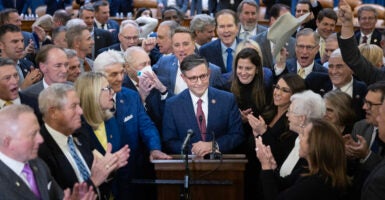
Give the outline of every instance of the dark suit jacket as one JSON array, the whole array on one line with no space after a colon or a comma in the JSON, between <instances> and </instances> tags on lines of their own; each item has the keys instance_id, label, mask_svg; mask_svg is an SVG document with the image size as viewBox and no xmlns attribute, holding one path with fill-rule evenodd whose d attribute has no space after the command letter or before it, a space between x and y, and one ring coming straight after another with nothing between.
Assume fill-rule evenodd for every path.
<instances>
[{"instance_id":1,"label":"dark suit jacket","mask_svg":"<svg viewBox=\"0 0 385 200\"><path fill-rule=\"evenodd\" d=\"M16 174L6 165L0 160L0 177L2 184L0 184L0 199L5 200L23 199L24 200L37 200L36 196L20 177ZM63 190L59 186L51 175L50 171L45 163L41 159L37 158L29 161L28 163L33 171L38 188L41 196L41 200L61 200L63 197Z\"/></svg>"},{"instance_id":2,"label":"dark suit jacket","mask_svg":"<svg viewBox=\"0 0 385 200\"><path fill-rule=\"evenodd\" d=\"M223 0L219 1L215 0L209 0L209 9L210 13L215 13L223 9L230 9L234 11L236 11L236 10L238 6L241 1L242 0L234 0L234 4L232 4L231 5L230 0Z\"/></svg>"},{"instance_id":3,"label":"dark suit jacket","mask_svg":"<svg viewBox=\"0 0 385 200\"><path fill-rule=\"evenodd\" d=\"M347 39L340 39L340 33L338 33L338 39L339 47L341 50L342 57L344 61L353 71L355 75L359 79L363 81L368 85L381 80L385 80L385 72L371 64L371 63L362 56L357 46L357 42L354 36Z\"/></svg>"},{"instance_id":4,"label":"dark suit jacket","mask_svg":"<svg viewBox=\"0 0 385 200\"><path fill-rule=\"evenodd\" d=\"M51 15L52 16L56 10L63 9L65 9L66 6L68 6L72 5L72 1L70 0L58 0L60 1L54 0L44 0L45 5L47 6L46 13Z\"/></svg>"},{"instance_id":5,"label":"dark suit jacket","mask_svg":"<svg viewBox=\"0 0 385 200\"><path fill-rule=\"evenodd\" d=\"M178 60L176 56L174 55L169 55L167 56L162 56L160 59L153 67L154 72L156 73L159 79L168 89L169 94L174 94L175 85L178 67ZM217 66L213 64L209 63L209 67L211 71L210 78L210 86L215 87L220 89L224 88L225 83L224 82L221 75L220 68Z\"/></svg>"},{"instance_id":6,"label":"dark suit jacket","mask_svg":"<svg viewBox=\"0 0 385 200\"><path fill-rule=\"evenodd\" d=\"M266 31L261 33L256 36L252 37L251 39L256 41L260 46L262 52L263 62L263 66L266 67L270 68L272 69L275 63L274 64L274 59L272 53L271 54L272 51L270 46L270 42L267 38L267 36L268 32ZM291 37L288 42L288 44L286 47L286 48L289 53L287 59L294 58L295 58L295 44L296 40L295 39Z\"/></svg>"},{"instance_id":7,"label":"dark suit jacket","mask_svg":"<svg viewBox=\"0 0 385 200\"><path fill-rule=\"evenodd\" d=\"M214 133L220 151L223 153L230 153L242 143L244 139L244 135L242 127L242 122L240 117L240 113L233 94L210 87L208 89L208 107L207 132L206 141L212 141ZM192 101L189 90L187 89L178 95L170 98L166 100L165 111L163 119L163 137L164 151L171 154L180 154L183 141L187 134L187 130L192 129L194 133L191 139L191 143L195 143L202 140ZM189 148L190 152L191 154L191 148Z\"/></svg>"},{"instance_id":8,"label":"dark suit jacket","mask_svg":"<svg viewBox=\"0 0 385 200\"><path fill-rule=\"evenodd\" d=\"M114 44L100 49L96 52L96 56L104 52L104 51L111 50L121 51L120 43L116 43Z\"/></svg>"},{"instance_id":9,"label":"dark suit jacket","mask_svg":"<svg viewBox=\"0 0 385 200\"><path fill-rule=\"evenodd\" d=\"M24 6L25 3L26 5L26 0L16 0L16 8L14 5L14 0L0 0L0 10L3 10L7 8L15 8L18 12L20 14L22 13Z\"/></svg>"},{"instance_id":10,"label":"dark suit jacket","mask_svg":"<svg viewBox=\"0 0 385 200\"><path fill-rule=\"evenodd\" d=\"M44 143L40 145L39 152L39 157L43 159L46 162L50 169L54 178L62 188L72 188L74 184L78 182L76 174L74 170L64 154L58 145L48 131L44 125L42 125L40 132L44 139ZM90 170L93 161L93 157L90 146L89 141L89 134L77 132L73 134L75 143L77 147L84 159ZM87 180L88 185L93 185L91 180Z\"/></svg>"},{"instance_id":11,"label":"dark suit jacket","mask_svg":"<svg viewBox=\"0 0 385 200\"><path fill-rule=\"evenodd\" d=\"M384 184L385 182L385 160L383 159L372 171L369 175L364 184L361 191L361 200L380 200L384 198L385 194Z\"/></svg>"},{"instance_id":12,"label":"dark suit jacket","mask_svg":"<svg viewBox=\"0 0 385 200\"><path fill-rule=\"evenodd\" d=\"M113 34L108 31L102 29L94 28L94 38L95 44L94 51L97 52L99 49L107 47L115 43L116 42ZM96 55L98 54L94 54Z\"/></svg>"},{"instance_id":13,"label":"dark suit jacket","mask_svg":"<svg viewBox=\"0 0 385 200\"><path fill-rule=\"evenodd\" d=\"M111 30L113 29L114 31L110 33L113 35L113 43L114 43L118 42L118 38L119 30L120 26L119 26L118 22L114 21L116 20L108 19L106 25L107 23L107 27L110 31ZM94 28L98 28L95 22L94 23Z\"/></svg>"},{"instance_id":14,"label":"dark suit jacket","mask_svg":"<svg viewBox=\"0 0 385 200\"><path fill-rule=\"evenodd\" d=\"M306 77L305 81L308 89L310 89L314 92L319 94L322 96L333 89L333 85L327 73L316 72L312 72ZM356 79L353 79L353 86L352 107L355 111L358 120L363 119L365 116L365 112L362 108L364 99L366 95L367 91L367 87L365 83L361 81L357 81Z\"/></svg>"},{"instance_id":15,"label":"dark suit jacket","mask_svg":"<svg viewBox=\"0 0 385 200\"><path fill-rule=\"evenodd\" d=\"M225 64L223 60L222 53L221 44L221 40L219 39L212 41L201 46L199 50L199 54L204 57L205 57L208 62L213 64L221 68L221 72L224 73L226 73L227 72ZM237 44L240 42L237 37ZM234 58L235 60L235 55Z\"/></svg>"},{"instance_id":16,"label":"dark suit jacket","mask_svg":"<svg viewBox=\"0 0 385 200\"><path fill-rule=\"evenodd\" d=\"M380 47L382 46L380 45L381 39L381 33L376 29L374 29L372 35L371 34L371 39L370 44L374 44ZM355 32L355 37L357 41L358 44L361 38L361 31L359 30Z\"/></svg>"},{"instance_id":17,"label":"dark suit jacket","mask_svg":"<svg viewBox=\"0 0 385 200\"><path fill-rule=\"evenodd\" d=\"M27 74L31 71L31 67L35 67L34 63L33 63L29 60L25 58L23 58L19 60L19 66L21 69L24 77L26 77Z\"/></svg>"}]
</instances>

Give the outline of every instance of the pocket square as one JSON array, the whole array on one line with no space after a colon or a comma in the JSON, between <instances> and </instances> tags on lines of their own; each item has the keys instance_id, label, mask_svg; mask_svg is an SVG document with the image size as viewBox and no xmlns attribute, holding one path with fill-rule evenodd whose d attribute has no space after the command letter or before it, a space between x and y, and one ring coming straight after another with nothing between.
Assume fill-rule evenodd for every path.
<instances>
[{"instance_id":1,"label":"pocket square","mask_svg":"<svg viewBox=\"0 0 385 200\"><path fill-rule=\"evenodd\" d=\"M124 122L126 122L133 118L133 117L132 113L131 115L127 116L124 118Z\"/></svg>"}]
</instances>

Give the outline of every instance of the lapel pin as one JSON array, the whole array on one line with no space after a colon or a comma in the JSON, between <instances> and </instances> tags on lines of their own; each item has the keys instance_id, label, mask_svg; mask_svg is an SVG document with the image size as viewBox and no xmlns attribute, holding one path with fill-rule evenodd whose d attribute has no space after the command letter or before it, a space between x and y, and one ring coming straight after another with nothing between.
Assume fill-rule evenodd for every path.
<instances>
[{"instance_id":1,"label":"lapel pin","mask_svg":"<svg viewBox=\"0 0 385 200\"><path fill-rule=\"evenodd\" d=\"M216 104L216 100L214 99L212 99L211 102L212 104Z\"/></svg>"},{"instance_id":2,"label":"lapel pin","mask_svg":"<svg viewBox=\"0 0 385 200\"><path fill-rule=\"evenodd\" d=\"M16 183L15 183L17 187L20 187L20 184L17 180Z\"/></svg>"},{"instance_id":3,"label":"lapel pin","mask_svg":"<svg viewBox=\"0 0 385 200\"><path fill-rule=\"evenodd\" d=\"M123 105L124 101L125 100L120 100L120 104L121 102Z\"/></svg>"},{"instance_id":4,"label":"lapel pin","mask_svg":"<svg viewBox=\"0 0 385 200\"><path fill-rule=\"evenodd\" d=\"M100 39L100 36L95 37L98 39Z\"/></svg>"},{"instance_id":5,"label":"lapel pin","mask_svg":"<svg viewBox=\"0 0 385 200\"><path fill-rule=\"evenodd\" d=\"M360 95L356 95L356 99L359 99L360 97Z\"/></svg>"}]
</instances>

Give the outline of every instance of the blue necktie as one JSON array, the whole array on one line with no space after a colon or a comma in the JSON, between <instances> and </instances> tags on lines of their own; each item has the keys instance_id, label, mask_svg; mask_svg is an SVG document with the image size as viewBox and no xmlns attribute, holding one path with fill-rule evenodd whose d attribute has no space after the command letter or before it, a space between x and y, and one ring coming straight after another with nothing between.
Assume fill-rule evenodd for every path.
<instances>
[{"instance_id":1,"label":"blue necktie","mask_svg":"<svg viewBox=\"0 0 385 200\"><path fill-rule=\"evenodd\" d=\"M74 142L72 137L68 137L68 144L70 151L70 153L73 158L74 159L79 171L80 171L81 177L82 175L83 180L87 180L88 179L90 175L86 167L83 163L81 159L77 153L76 150Z\"/></svg>"},{"instance_id":2,"label":"blue necktie","mask_svg":"<svg viewBox=\"0 0 385 200\"><path fill-rule=\"evenodd\" d=\"M233 58L232 51L234 51L230 48L227 48L226 50L227 54L227 58L226 65L227 72L231 72L232 70L232 66Z\"/></svg>"}]
</instances>

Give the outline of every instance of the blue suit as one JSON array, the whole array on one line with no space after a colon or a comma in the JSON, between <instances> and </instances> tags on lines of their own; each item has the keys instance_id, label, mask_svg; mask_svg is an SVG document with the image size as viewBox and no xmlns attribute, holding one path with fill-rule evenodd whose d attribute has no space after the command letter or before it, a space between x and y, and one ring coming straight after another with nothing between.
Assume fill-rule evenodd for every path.
<instances>
[{"instance_id":1,"label":"blue suit","mask_svg":"<svg viewBox=\"0 0 385 200\"><path fill-rule=\"evenodd\" d=\"M122 138L122 144L128 144L131 150L127 166L119 170L119 174L117 177L119 194L116 197L116 199L144 199L143 195L146 195L145 189L139 185L130 184L131 179L153 179L153 166L150 165L149 160L149 151L156 150L161 150L161 147L159 133L154 124L146 113L138 93L130 89L123 87L121 91L116 93L116 108L115 117L118 123L120 130L123 133Z\"/></svg>"},{"instance_id":2,"label":"blue suit","mask_svg":"<svg viewBox=\"0 0 385 200\"><path fill-rule=\"evenodd\" d=\"M206 141L212 141L212 133L215 133L215 138L221 152L224 153L230 153L243 142L244 138L240 113L233 94L210 87L208 89L208 107L207 132ZM191 139L191 143L195 143L202 140L192 101L189 90L187 89L178 95L170 98L166 100L164 117L163 118L163 137L164 151L168 153L175 154L181 153L181 148L183 141L187 134L187 130L192 129L194 133Z\"/></svg>"},{"instance_id":3,"label":"blue suit","mask_svg":"<svg viewBox=\"0 0 385 200\"><path fill-rule=\"evenodd\" d=\"M189 2L188 0L175 0L175 1L177 8L178 8L184 13L186 12L188 8ZM163 7L167 7L168 5L167 0L157 0L158 4L161 3L165 6Z\"/></svg>"},{"instance_id":4,"label":"blue suit","mask_svg":"<svg viewBox=\"0 0 385 200\"><path fill-rule=\"evenodd\" d=\"M218 39L213 41L212 41L203 45L199 50L199 54L204 57L205 57L207 61L216 65L220 67L223 74L227 72L225 64L222 56L221 41L222 40ZM240 42L237 38L237 44Z\"/></svg>"},{"instance_id":5,"label":"blue suit","mask_svg":"<svg viewBox=\"0 0 385 200\"><path fill-rule=\"evenodd\" d=\"M159 60L153 67L154 72L156 73L159 79L168 89L169 94L174 94L174 91L177 73L178 67L178 60L176 56L174 55L170 55L166 56L162 56ZM224 87L224 81L222 80L221 73L219 67L213 64L209 63L209 67L211 71L210 78L210 86L221 89L225 88Z\"/></svg>"},{"instance_id":6,"label":"blue suit","mask_svg":"<svg viewBox=\"0 0 385 200\"><path fill-rule=\"evenodd\" d=\"M145 100L146 105L145 106L147 114L148 114L151 119L155 124L159 131L161 131L162 123L162 119L164 107L164 104L165 100L161 100L161 95L160 93L156 88L152 89L150 93ZM137 91L137 89L133 82L131 80L126 74L125 76L122 85L127 88ZM172 95L167 95L170 96Z\"/></svg>"},{"instance_id":7,"label":"blue suit","mask_svg":"<svg viewBox=\"0 0 385 200\"><path fill-rule=\"evenodd\" d=\"M106 25L107 23L107 28L110 30L115 29L113 30L115 31L111 32L113 36L113 43L119 42L118 41L119 27L120 29L119 23L114 20L110 19L108 19ZM94 21L94 28L100 28L98 27L97 27L96 23Z\"/></svg>"}]
</instances>

